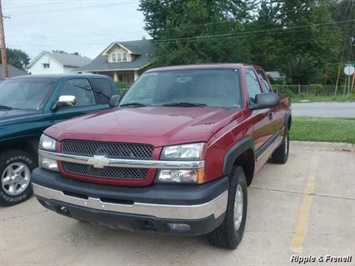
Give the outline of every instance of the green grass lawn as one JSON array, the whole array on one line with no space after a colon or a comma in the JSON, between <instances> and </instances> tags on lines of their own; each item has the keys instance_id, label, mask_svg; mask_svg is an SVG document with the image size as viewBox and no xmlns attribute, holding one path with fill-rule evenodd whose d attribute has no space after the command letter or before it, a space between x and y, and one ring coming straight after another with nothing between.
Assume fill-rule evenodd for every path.
<instances>
[{"instance_id":1,"label":"green grass lawn","mask_svg":"<svg viewBox=\"0 0 355 266\"><path fill-rule=\"evenodd\" d=\"M305 141L326 142L334 142L355 143L355 119L321 118L314 118L298 117L293 119L290 134L290 139L293 140Z\"/></svg>"}]
</instances>

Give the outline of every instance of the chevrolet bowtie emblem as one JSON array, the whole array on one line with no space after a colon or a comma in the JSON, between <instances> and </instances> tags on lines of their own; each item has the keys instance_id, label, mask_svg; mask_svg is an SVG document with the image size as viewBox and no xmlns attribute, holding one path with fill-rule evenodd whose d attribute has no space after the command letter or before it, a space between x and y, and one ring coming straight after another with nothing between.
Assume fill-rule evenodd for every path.
<instances>
[{"instance_id":1,"label":"chevrolet bowtie emblem","mask_svg":"<svg viewBox=\"0 0 355 266\"><path fill-rule=\"evenodd\" d=\"M104 168L104 167L109 165L109 160L106 156L100 155L95 155L91 158L89 158L88 163L89 164L93 165L94 168Z\"/></svg>"}]
</instances>

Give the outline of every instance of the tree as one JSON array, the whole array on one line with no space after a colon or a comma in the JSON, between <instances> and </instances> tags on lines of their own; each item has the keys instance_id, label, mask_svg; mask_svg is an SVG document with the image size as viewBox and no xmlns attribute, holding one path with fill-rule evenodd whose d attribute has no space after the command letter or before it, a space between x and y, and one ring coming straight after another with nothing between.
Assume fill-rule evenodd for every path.
<instances>
[{"instance_id":1,"label":"tree","mask_svg":"<svg viewBox=\"0 0 355 266\"><path fill-rule=\"evenodd\" d=\"M23 51L18 49L13 49L7 48L6 50L8 63L17 68L23 70L25 70L30 61L30 59L28 55ZM1 61L1 56L0 57L0 63ZM0 54L1 55L1 51Z\"/></svg>"},{"instance_id":2,"label":"tree","mask_svg":"<svg viewBox=\"0 0 355 266\"><path fill-rule=\"evenodd\" d=\"M341 32L337 25L332 22L334 22L331 16L330 8L327 1L321 0L317 1L311 0L288 0L283 3L281 10L283 28L285 28L285 34L283 34L283 51L281 54L283 57L283 62L280 69L286 74L288 81L297 84L301 84L322 83L326 66L327 64L338 60L341 48Z\"/></svg>"},{"instance_id":3,"label":"tree","mask_svg":"<svg viewBox=\"0 0 355 266\"><path fill-rule=\"evenodd\" d=\"M251 41L251 46L252 62L261 66L267 70L280 70L280 65L283 60L281 56L283 45L282 36L279 34L282 34L282 22L280 19L280 10L281 6L280 1L275 2L275 0L268 1L263 1L258 9L258 15L255 21L252 22L248 28L248 31L254 32L253 33Z\"/></svg>"},{"instance_id":4,"label":"tree","mask_svg":"<svg viewBox=\"0 0 355 266\"><path fill-rule=\"evenodd\" d=\"M162 65L217 62L225 62L248 61L250 56L249 43L237 36L244 30L243 22L244 23L252 19L250 11L253 6L251 1L227 0L214 1L208 0L188 0L184 1L166 0L141 0L140 5L140 9L143 13L145 17L146 29L153 38L155 42L157 51L157 64Z\"/></svg>"}]
</instances>

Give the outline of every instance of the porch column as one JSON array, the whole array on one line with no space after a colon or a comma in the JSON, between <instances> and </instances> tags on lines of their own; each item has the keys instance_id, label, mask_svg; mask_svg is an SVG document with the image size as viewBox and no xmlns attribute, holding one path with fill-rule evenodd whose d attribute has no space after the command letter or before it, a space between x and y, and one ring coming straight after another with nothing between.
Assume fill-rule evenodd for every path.
<instances>
[{"instance_id":1,"label":"porch column","mask_svg":"<svg viewBox=\"0 0 355 266\"><path fill-rule=\"evenodd\" d=\"M118 82L119 81L118 78L118 74L115 70L114 73L114 82Z\"/></svg>"},{"instance_id":2,"label":"porch column","mask_svg":"<svg viewBox=\"0 0 355 266\"><path fill-rule=\"evenodd\" d=\"M135 82L138 78L139 77L138 72L136 69L134 72L134 80Z\"/></svg>"}]
</instances>

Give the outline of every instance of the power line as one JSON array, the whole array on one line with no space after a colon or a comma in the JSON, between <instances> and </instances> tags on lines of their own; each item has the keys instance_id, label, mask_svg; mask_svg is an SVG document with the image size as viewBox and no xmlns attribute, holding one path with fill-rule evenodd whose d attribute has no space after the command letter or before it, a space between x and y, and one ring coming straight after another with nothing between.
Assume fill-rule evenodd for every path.
<instances>
[{"instance_id":1,"label":"power line","mask_svg":"<svg viewBox=\"0 0 355 266\"><path fill-rule=\"evenodd\" d=\"M242 31L238 33L229 33L227 34L241 35L253 33L265 32L278 31L283 31L298 28L303 28L311 26L319 26L335 24L341 24L355 21L355 20L348 20L344 21L332 22L327 23L311 24L302 25L285 28L280 27L262 30L252 31ZM114 35L111 33L104 33L100 34L97 34L79 35L57 36L45 36L41 35L37 36L29 35L31 36L22 36L24 35L18 36L6 36L9 38L24 38L22 37L29 38L55 38L53 39L62 38L68 38L83 37L104 36L109 36ZM205 24L197 24L200 25L208 25L211 23L207 23ZM195 36L197 37L193 37L194 38L205 37L203 36ZM223 36L226 34L222 34L217 36ZM132 32L123 32L126 33L134 33ZM192 37L187 37L187 38L191 38ZM173 40L177 40L175 39L170 39ZM195 25L190 25L193 26Z\"/></svg>"},{"instance_id":2,"label":"power line","mask_svg":"<svg viewBox=\"0 0 355 266\"><path fill-rule=\"evenodd\" d=\"M39 10L26 12L12 13L11 16L21 16L37 14L44 14L55 12L57 13L63 11L67 11L67 12L79 10L92 9L107 7L119 6L134 5L137 3L127 2L121 2L119 3L114 4L110 4L102 5L103 4L98 5L86 6L80 7L76 7L57 9Z\"/></svg>"},{"instance_id":3,"label":"power line","mask_svg":"<svg viewBox=\"0 0 355 266\"><path fill-rule=\"evenodd\" d=\"M5 8L6 11L14 9L31 8L35 8L45 6L49 6L68 3L72 3L75 1L73 0L70 1L67 1L51 3L41 4L36 4L24 6L13 7Z\"/></svg>"},{"instance_id":4,"label":"power line","mask_svg":"<svg viewBox=\"0 0 355 266\"><path fill-rule=\"evenodd\" d=\"M240 36L248 34L257 33L267 32L280 31L285 31L293 29L301 29L306 28L310 26L323 26L327 25L338 24L347 23L355 20L347 20L345 21L332 22L326 23L312 24L302 25L285 28L275 28L264 30L250 31L234 33L230 33L215 35L210 35L200 36L181 38L176 38L160 40L156 40L156 42L176 41L183 40L181 41L192 39L200 39L214 37L236 36Z\"/></svg>"},{"instance_id":5,"label":"power line","mask_svg":"<svg viewBox=\"0 0 355 266\"><path fill-rule=\"evenodd\" d=\"M225 37L223 38L240 37L251 37L263 35L276 34L285 34L294 33L302 30L307 27L312 26L324 26L332 24L339 24L351 22L355 20L348 20L346 21L341 21L329 23L325 23L313 24L302 25L286 28L275 28L266 30L250 31L239 32L220 34L211 35L207 35L191 37L176 38L168 39L154 40L155 43L165 42L180 41L195 41L203 39ZM82 43L78 44L65 44L70 46L85 45L85 46L92 45L103 45L108 43ZM42 44L40 45L22 45L25 46L52 46L56 44Z\"/></svg>"}]
</instances>

